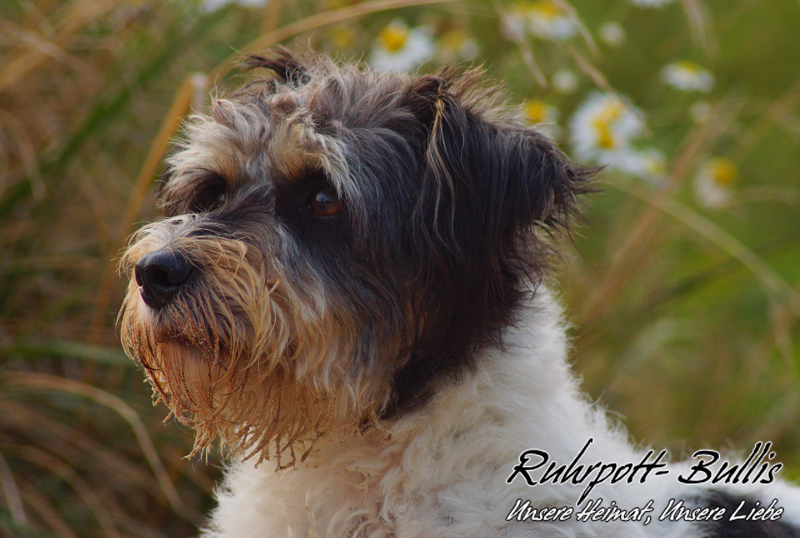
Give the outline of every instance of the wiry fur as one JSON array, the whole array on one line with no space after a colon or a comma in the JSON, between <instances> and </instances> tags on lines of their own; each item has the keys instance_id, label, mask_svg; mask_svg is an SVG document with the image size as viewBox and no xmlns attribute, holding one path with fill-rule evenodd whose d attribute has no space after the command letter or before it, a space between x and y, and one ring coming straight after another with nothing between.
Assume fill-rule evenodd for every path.
<instances>
[{"instance_id":1,"label":"wiry fur","mask_svg":"<svg viewBox=\"0 0 800 538\"><path fill-rule=\"evenodd\" d=\"M289 466L295 463L294 449L300 446L303 455L316 437L337 422L351 422L360 418L350 416L361 389L370 383L345 379L339 354L353 354L345 345L346 340L332 337L350 332L348 320L324 315L325 306L311 297L297 297L293 288L280 285L286 274L273 263L268 274L263 257L271 253L254 250L242 241L217 237L210 228L203 231L202 216L170 218L165 226L146 227L137 236L137 242L126 254L124 263L130 263L146 252L168 245L171 250L184 253L203 273L203 284L184 300L174 303L169 311L150 312L138 298L139 286L132 280L122 320L123 343L129 352L141 360L158 394L180 421L196 429L195 451L208 447L217 436L235 452L259 453L259 460L289 451ZM311 282L303 292L307 294L314 288Z\"/></svg>"},{"instance_id":2,"label":"wiry fur","mask_svg":"<svg viewBox=\"0 0 800 538\"><path fill-rule=\"evenodd\" d=\"M227 97L215 99L210 115L193 117L177 150L168 161L162 189L166 218L141 230L124 257L123 266L134 274L121 315L123 344L144 365L156 394L178 420L196 429L195 450L206 449L218 437L234 459L206 535L218 538L256 536L402 537L529 536L727 536L724 529L675 524L509 522L504 519L517 498L530 499L535 507L573 504L583 488L568 484L534 487L506 480L523 450L540 447L561 463L570 460L592 436L587 461L633 462L642 459L618 429L581 397L567 365L564 329L556 303L541 282L550 250L550 233L566 226L592 171L571 164L551 142L516 119L497 90L486 85L479 73L448 70L425 76L378 74L314 55L298 56L280 50L271 57L250 57L249 67L271 69L276 76L254 79ZM642 484L600 485L595 492L623 507L639 505L641 499L683 495L691 503L703 503L703 490L679 491L674 480L658 478ZM785 520L798 526L798 491L785 487L781 500L796 510ZM313 199L321 192L339 204L331 215L315 211ZM781 522L779 531L798 532Z\"/></svg>"}]
</instances>

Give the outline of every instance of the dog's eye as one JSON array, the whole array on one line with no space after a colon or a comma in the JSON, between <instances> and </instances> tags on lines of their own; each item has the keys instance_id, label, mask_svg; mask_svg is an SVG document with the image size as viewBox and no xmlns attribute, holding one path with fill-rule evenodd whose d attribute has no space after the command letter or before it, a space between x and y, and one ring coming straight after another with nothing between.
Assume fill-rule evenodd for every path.
<instances>
[{"instance_id":1,"label":"dog's eye","mask_svg":"<svg viewBox=\"0 0 800 538\"><path fill-rule=\"evenodd\" d=\"M199 213L208 211L219 208L225 202L227 190L225 179L218 175L212 175L205 179L197 185L192 193L192 198L189 204L189 211L195 213Z\"/></svg>"},{"instance_id":2,"label":"dog's eye","mask_svg":"<svg viewBox=\"0 0 800 538\"><path fill-rule=\"evenodd\" d=\"M318 215L328 217L338 214L342 209L342 205L338 197L334 191L326 186L315 191L310 198L310 207L312 211Z\"/></svg>"}]
</instances>

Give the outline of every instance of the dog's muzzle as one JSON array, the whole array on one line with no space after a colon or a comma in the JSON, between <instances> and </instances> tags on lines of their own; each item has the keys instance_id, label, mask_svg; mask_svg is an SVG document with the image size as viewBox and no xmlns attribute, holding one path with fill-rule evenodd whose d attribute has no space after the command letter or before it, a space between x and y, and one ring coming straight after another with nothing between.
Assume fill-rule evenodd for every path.
<instances>
[{"instance_id":1,"label":"dog's muzzle","mask_svg":"<svg viewBox=\"0 0 800 538\"><path fill-rule=\"evenodd\" d=\"M180 290L187 286L195 273L195 269L184 256L167 248L146 254L135 263L134 273L136 282L140 287L141 296L145 303L150 307L157 310L166 306Z\"/></svg>"}]
</instances>

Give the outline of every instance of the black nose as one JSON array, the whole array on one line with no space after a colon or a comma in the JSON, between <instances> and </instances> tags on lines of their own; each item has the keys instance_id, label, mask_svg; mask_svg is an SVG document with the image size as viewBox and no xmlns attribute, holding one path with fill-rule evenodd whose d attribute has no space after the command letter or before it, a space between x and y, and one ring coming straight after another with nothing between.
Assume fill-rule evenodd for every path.
<instances>
[{"instance_id":1,"label":"black nose","mask_svg":"<svg viewBox=\"0 0 800 538\"><path fill-rule=\"evenodd\" d=\"M134 272L135 280L141 288L141 295L145 303L152 308L159 309L167 305L176 294L189 283L194 272L194 268L185 257L171 250L164 249L144 255L135 265Z\"/></svg>"}]
</instances>

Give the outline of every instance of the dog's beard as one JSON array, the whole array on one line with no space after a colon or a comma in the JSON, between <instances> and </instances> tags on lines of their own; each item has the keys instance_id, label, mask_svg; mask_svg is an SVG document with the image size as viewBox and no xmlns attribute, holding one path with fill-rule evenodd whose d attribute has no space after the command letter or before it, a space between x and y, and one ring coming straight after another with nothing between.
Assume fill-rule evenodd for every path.
<instances>
[{"instance_id":1,"label":"dog's beard","mask_svg":"<svg viewBox=\"0 0 800 538\"><path fill-rule=\"evenodd\" d=\"M360 375L350 366L356 351L347 342L356 342L355 324L332 312L318 292L315 299L288 286L277 268L274 275L265 274L263 257L254 258L244 242L213 237L171 238L169 247L186 255L202 272L164 308L155 312L142 302L139 286L132 279L121 312L121 337L127 353L142 363L154 388L154 402L163 401L177 420L196 430L193 454L208 450L217 436L223 449L230 455L273 460L279 468L290 467L307 456L320 437L348 433L374 418L385 403L378 395L389 393L374 376ZM129 271L141 256L165 244L153 227L144 231L123 257L123 267Z\"/></svg>"}]
</instances>

